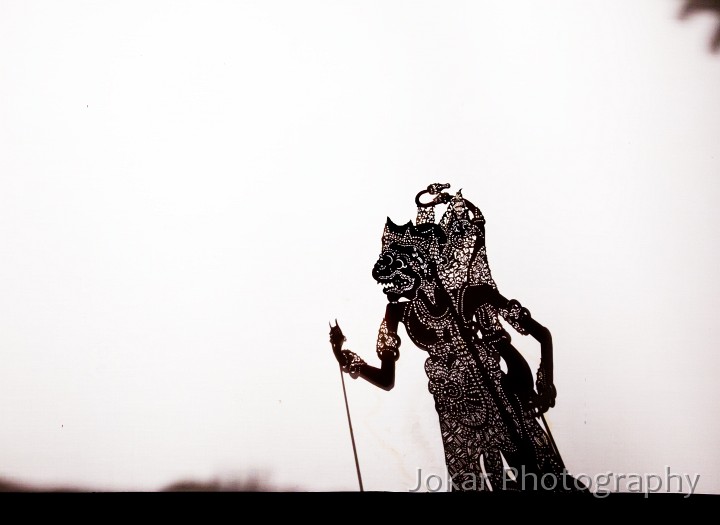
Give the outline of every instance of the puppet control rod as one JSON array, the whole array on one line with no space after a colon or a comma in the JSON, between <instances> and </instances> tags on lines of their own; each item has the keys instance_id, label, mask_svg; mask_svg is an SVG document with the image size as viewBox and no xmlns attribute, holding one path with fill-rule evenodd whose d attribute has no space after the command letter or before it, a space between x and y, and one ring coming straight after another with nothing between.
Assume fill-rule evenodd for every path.
<instances>
[{"instance_id":1,"label":"puppet control rod","mask_svg":"<svg viewBox=\"0 0 720 525\"><path fill-rule=\"evenodd\" d=\"M354 435L349 408L342 366L339 363L339 368L346 411L348 422L356 469L360 492L364 492L363 484L361 474ZM337 319L335 319L335 327L330 324L331 332L335 329L339 329Z\"/></svg>"}]
</instances>

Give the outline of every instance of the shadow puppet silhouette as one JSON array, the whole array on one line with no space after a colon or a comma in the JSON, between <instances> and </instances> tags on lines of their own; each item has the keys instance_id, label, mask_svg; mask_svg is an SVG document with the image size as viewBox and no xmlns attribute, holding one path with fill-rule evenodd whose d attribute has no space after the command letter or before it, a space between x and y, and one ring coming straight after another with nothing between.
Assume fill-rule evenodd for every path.
<instances>
[{"instance_id":1,"label":"shadow puppet silhouette","mask_svg":"<svg viewBox=\"0 0 720 525\"><path fill-rule=\"evenodd\" d=\"M574 492L588 489L568 473L544 420L543 413L555 405L556 392L553 382L552 335L517 301L502 296L491 276L485 248L485 220L479 209L459 193L453 196L442 191L450 184L433 184L416 195L417 221L398 226L388 218L382 235L382 251L372 271L373 278L381 284L389 301L377 337L376 353L381 363L380 367L371 366L353 352L342 348L346 339L336 320L330 331L330 343L342 370L386 390L393 388L400 345L397 329L401 322L414 345L428 353L425 369L439 418L450 487L455 491L547 490ZM530 368L499 321L500 315L520 334L533 336L540 344L541 360L534 385ZM435 223L434 206L448 204L439 223ZM421 199L426 193L434 197L424 204ZM501 360L505 362L507 373L501 369ZM503 459L511 470L504 468Z\"/></svg>"}]
</instances>

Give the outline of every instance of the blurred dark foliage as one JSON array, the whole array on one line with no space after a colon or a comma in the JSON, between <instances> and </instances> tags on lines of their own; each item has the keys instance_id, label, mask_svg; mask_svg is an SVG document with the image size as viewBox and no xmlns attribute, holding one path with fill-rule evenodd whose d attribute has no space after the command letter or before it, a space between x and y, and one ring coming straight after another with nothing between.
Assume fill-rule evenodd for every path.
<instances>
[{"instance_id":1,"label":"blurred dark foliage","mask_svg":"<svg viewBox=\"0 0 720 525\"><path fill-rule=\"evenodd\" d=\"M297 488L280 488L266 481L260 475L250 475L243 477L223 480L215 479L207 481L189 480L174 482L162 488L159 492L298 492ZM46 486L29 484L0 478L0 493L75 493L108 492L104 490L97 490L90 488L63 486ZM128 492L119 490L110 492Z\"/></svg>"},{"instance_id":2,"label":"blurred dark foliage","mask_svg":"<svg viewBox=\"0 0 720 525\"><path fill-rule=\"evenodd\" d=\"M236 479L222 480L199 481L195 480L182 480L171 484L162 489L163 492L288 492L289 490L276 487L264 480L261 476L255 475L251 475L246 477Z\"/></svg>"},{"instance_id":3,"label":"blurred dark foliage","mask_svg":"<svg viewBox=\"0 0 720 525\"><path fill-rule=\"evenodd\" d=\"M718 19L716 27L710 42L710 48L711 52L716 53L720 52L720 0L684 0L684 4L679 14L679 18L683 20L697 13L708 12L716 15Z\"/></svg>"},{"instance_id":4,"label":"blurred dark foliage","mask_svg":"<svg viewBox=\"0 0 720 525\"><path fill-rule=\"evenodd\" d=\"M0 479L0 493L15 492L42 492L46 493L61 492L93 492L91 491L87 491L77 488L58 486L37 486L5 479Z\"/></svg>"}]
</instances>

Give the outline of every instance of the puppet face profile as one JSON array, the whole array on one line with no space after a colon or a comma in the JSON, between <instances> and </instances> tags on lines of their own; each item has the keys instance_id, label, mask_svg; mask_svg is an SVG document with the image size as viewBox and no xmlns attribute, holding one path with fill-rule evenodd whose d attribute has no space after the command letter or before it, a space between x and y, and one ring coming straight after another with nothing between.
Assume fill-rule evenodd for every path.
<instances>
[{"instance_id":1,"label":"puppet face profile","mask_svg":"<svg viewBox=\"0 0 720 525\"><path fill-rule=\"evenodd\" d=\"M433 279L431 269L445 241L445 235L436 224L424 224L417 227L410 222L401 226L396 225L388 218L384 231L382 241L382 251L372 270L373 278L383 286L383 291L390 302L398 302L402 298L413 300L423 280Z\"/></svg>"},{"instance_id":2,"label":"puppet face profile","mask_svg":"<svg viewBox=\"0 0 720 525\"><path fill-rule=\"evenodd\" d=\"M372 273L374 279L383 286L383 291L390 302L398 302L402 297L410 300L414 299L421 282L424 271L425 258L416 248L395 243L391 243L380 255L374 266Z\"/></svg>"}]
</instances>

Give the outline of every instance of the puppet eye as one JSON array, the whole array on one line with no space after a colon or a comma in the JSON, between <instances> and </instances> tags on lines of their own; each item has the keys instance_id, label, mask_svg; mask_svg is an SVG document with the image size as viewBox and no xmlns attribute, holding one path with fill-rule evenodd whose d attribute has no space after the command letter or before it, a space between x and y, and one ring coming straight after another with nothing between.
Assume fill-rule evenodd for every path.
<instances>
[{"instance_id":1,"label":"puppet eye","mask_svg":"<svg viewBox=\"0 0 720 525\"><path fill-rule=\"evenodd\" d=\"M392 266L397 269L402 269L406 267L406 263L401 259L396 259L398 260L395 260Z\"/></svg>"}]
</instances>

